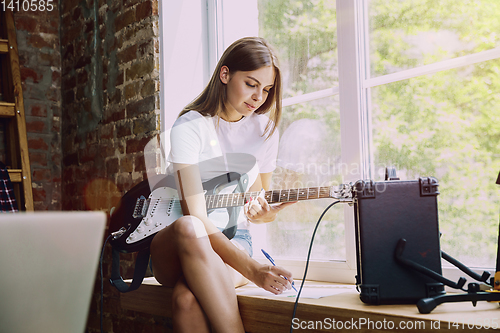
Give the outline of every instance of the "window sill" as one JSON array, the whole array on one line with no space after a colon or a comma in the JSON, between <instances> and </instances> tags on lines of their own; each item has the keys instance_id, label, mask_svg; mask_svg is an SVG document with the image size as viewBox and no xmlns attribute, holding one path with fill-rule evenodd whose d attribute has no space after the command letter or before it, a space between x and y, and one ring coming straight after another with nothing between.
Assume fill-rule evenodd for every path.
<instances>
[{"instance_id":1,"label":"window sill","mask_svg":"<svg viewBox=\"0 0 500 333\"><path fill-rule=\"evenodd\" d=\"M366 332L375 330L388 332L395 331L403 324L407 328L436 331L465 330L471 329L476 332L493 330L478 326L489 322L493 327L500 326L500 318L499 305L495 303L479 302L475 308L470 302L462 303L448 303L440 305L430 314L420 314L415 305L387 305L373 306L362 303L357 292L351 288L342 293L318 299L300 298L294 322L294 329L298 329L300 324L310 332L333 332L332 319L339 326L341 321L344 329L348 329L346 325L355 331ZM237 295L240 311L246 331L250 333L275 332L289 332L294 304L294 298L285 298ZM158 316L171 317L171 301L172 289L160 286L154 278L146 278L138 290L120 295L122 308ZM238 294L255 287L249 285L237 289ZM319 282L306 282L306 286L310 285L319 284ZM316 329L310 329L312 324ZM390 329L392 324L395 329Z\"/></svg>"}]
</instances>

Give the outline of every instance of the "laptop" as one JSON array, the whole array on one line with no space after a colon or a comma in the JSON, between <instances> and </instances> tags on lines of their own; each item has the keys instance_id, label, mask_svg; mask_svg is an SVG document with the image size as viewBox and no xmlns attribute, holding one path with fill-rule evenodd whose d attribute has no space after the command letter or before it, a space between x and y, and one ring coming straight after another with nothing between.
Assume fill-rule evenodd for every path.
<instances>
[{"instance_id":1,"label":"laptop","mask_svg":"<svg viewBox=\"0 0 500 333\"><path fill-rule=\"evenodd\" d=\"M84 332L96 276L107 216L102 212L20 212L0 214L0 331L9 333L26 332Z\"/></svg>"}]
</instances>

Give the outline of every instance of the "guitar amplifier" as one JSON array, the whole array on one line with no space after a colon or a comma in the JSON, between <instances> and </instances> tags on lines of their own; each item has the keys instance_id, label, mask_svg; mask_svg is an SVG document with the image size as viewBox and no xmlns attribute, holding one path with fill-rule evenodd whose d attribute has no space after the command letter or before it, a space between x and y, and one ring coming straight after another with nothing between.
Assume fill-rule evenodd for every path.
<instances>
[{"instance_id":1,"label":"guitar amplifier","mask_svg":"<svg viewBox=\"0 0 500 333\"><path fill-rule=\"evenodd\" d=\"M357 271L356 282L362 302L370 304L388 304L417 303L419 299L445 294L444 285L428 276L407 267L396 260L396 249L399 245L404 258L440 274L442 274L437 207L438 183L435 178L420 178L419 180L409 181L392 180L379 182L367 181L358 181L353 187L353 196L355 215L356 248L357 258ZM401 247L402 242L406 243Z\"/></svg>"}]
</instances>

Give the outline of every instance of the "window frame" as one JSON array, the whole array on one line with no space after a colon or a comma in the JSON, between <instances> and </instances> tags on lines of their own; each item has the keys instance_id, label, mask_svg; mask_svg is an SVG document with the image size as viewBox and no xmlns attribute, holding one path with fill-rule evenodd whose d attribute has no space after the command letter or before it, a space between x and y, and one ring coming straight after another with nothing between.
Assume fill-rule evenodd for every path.
<instances>
[{"instance_id":1,"label":"window frame","mask_svg":"<svg viewBox=\"0 0 500 333\"><path fill-rule=\"evenodd\" d=\"M351 53L352 59L347 58L346 61L352 60L356 57L358 63L356 67L361 74L360 78L360 82L358 86L360 98L360 105L358 111L361 122L359 127L352 123L341 123L341 130L344 125L352 129L362 129L358 134L361 138L362 145L358 147L360 153L364 158L362 162L364 166L363 178L372 178L375 169L373 163L372 135L371 118L371 106L370 89L377 86L423 76L443 71L462 67L494 59L500 58L500 47L476 53L437 62L372 78L370 72L369 47L369 35L368 0L355 0L351 3L351 7L347 4L350 0L336 0L338 9L340 2L347 6L345 8L348 12L353 10L357 19L356 27L350 27L358 30L356 35L358 50L358 54L355 55ZM457 267L453 266L445 261L442 261L442 267L443 275L449 279L456 281L464 275ZM495 273L494 267L469 267L480 276L484 270ZM341 87L343 82L340 73L341 62L340 59L340 51L341 47L339 41L339 81ZM342 97L353 97L348 94L340 97L341 114L342 112ZM337 14L337 17L341 17L347 13ZM338 32L339 37L343 34Z\"/></svg>"},{"instance_id":2,"label":"window frame","mask_svg":"<svg viewBox=\"0 0 500 333\"><path fill-rule=\"evenodd\" d=\"M341 159L343 164L349 166L344 178L345 183L354 182L360 179L373 179L374 172L371 130L371 121L370 88L377 86L489 60L500 58L500 48L494 49L439 62L373 78L370 77L368 15L368 0L336 0L338 57L339 69L339 86L285 99L282 101L283 107L289 106L339 94L341 131ZM354 212L351 206L344 205L346 260L310 261L307 279L345 283L354 283L356 273L356 253L354 219ZM223 0L206 0L206 43L208 58L205 62L206 68L203 74L207 83L211 73L223 51L223 25L221 20L223 12ZM165 97L164 84L161 84L161 111L160 119L162 132L171 126L177 115L165 111ZM280 265L291 271L296 278L302 278L305 261L280 259ZM460 272L457 268L443 266L443 274L453 280L458 279ZM163 55L165 41L160 37L161 79L165 83L166 76ZM160 6L160 30L166 25L161 14L165 4ZM256 260L267 263L266 258L256 256ZM474 269L479 273L482 269Z\"/></svg>"}]
</instances>

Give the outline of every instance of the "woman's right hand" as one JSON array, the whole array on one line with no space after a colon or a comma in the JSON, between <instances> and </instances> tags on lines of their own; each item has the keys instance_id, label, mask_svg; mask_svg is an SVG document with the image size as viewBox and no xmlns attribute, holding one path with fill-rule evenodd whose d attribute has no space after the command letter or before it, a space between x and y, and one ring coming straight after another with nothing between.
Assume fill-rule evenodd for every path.
<instances>
[{"instance_id":1,"label":"woman's right hand","mask_svg":"<svg viewBox=\"0 0 500 333\"><path fill-rule=\"evenodd\" d=\"M255 273L255 277L251 280L258 286L274 294L278 295L282 293L287 290L292 289L290 281L294 281L291 273L283 268L278 266L266 265L261 265Z\"/></svg>"}]
</instances>

